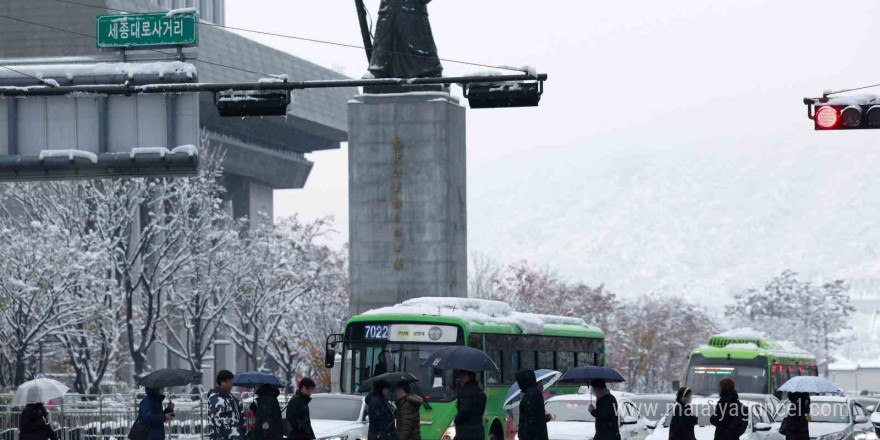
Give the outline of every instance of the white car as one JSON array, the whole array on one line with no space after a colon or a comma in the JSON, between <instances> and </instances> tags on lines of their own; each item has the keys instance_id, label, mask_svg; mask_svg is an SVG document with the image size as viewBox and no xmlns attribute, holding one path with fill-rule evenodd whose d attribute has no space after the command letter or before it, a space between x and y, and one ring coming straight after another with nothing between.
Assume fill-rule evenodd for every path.
<instances>
[{"instance_id":1,"label":"white car","mask_svg":"<svg viewBox=\"0 0 880 440\"><path fill-rule=\"evenodd\" d=\"M741 401L748 408L749 422L746 431L739 439L744 440L780 440L785 439L779 433L774 431L774 420L772 416L763 405L752 401ZM694 429L696 440L714 440L715 427L709 423L718 399L700 398L694 398L691 404L691 408L697 416L698 422ZM671 410L661 420L649 440L668 440L671 415Z\"/></svg>"},{"instance_id":2,"label":"white car","mask_svg":"<svg viewBox=\"0 0 880 440\"><path fill-rule=\"evenodd\" d=\"M875 429L875 434L878 439L880 439L880 405L876 405L874 411L870 416L870 420L873 425Z\"/></svg>"},{"instance_id":3,"label":"white car","mask_svg":"<svg viewBox=\"0 0 880 440\"><path fill-rule=\"evenodd\" d=\"M875 437L872 426L864 409L858 402L851 398L839 396L812 396L809 427L810 436L811 440L869 440ZM782 422L790 406L787 400L780 409L775 418L777 426Z\"/></svg>"},{"instance_id":4,"label":"white car","mask_svg":"<svg viewBox=\"0 0 880 440\"><path fill-rule=\"evenodd\" d=\"M545 411L555 418L547 424L548 436L550 440L582 440L592 438L595 434L595 420L587 409L591 403L595 405L595 397L583 394L554 396L546 401L545 406ZM621 439L626 440L645 440L651 432L646 419L640 413L638 409L627 397L614 393L618 403L619 413L618 423L620 427Z\"/></svg>"},{"instance_id":5,"label":"white car","mask_svg":"<svg viewBox=\"0 0 880 440\"><path fill-rule=\"evenodd\" d=\"M317 440L366 440L368 433L367 411L364 395L334 394L313 394L309 407L311 418L311 423Z\"/></svg>"}]
</instances>

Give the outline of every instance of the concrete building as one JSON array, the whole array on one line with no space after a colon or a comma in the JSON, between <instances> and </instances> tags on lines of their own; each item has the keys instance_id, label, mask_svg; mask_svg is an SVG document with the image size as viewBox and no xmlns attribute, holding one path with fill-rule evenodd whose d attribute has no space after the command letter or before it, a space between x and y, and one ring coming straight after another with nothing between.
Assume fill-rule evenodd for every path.
<instances>
[{"instance_id":1,"label":"concrete building","mask_svg":"<svg viewBox=\"0 0 880 440\"><path fill-rule=\"evenodd\" d=\"M199 26L199 46L183 50L187 61L196 65L200 82L254 82L267 74L287 74L291 80L322 79L343 79L342 75L281 51L263 45L222 28L226 20L225 0L81 0L75 4L49 0L5 0L0 3L0 14L13 19L0 18L0 64L40 64L157 59L174 60L174 49L129 51L126 58L120 51L96 49L95 37L95 16L131 12L151 12L184 7L197 7L204 23ZM297 92L286 117L251 118L247 120L220 117L211 94L203 93L199 98L199 123L213 146L223 148L228 207L236 217L246 216L256 225L255 219L271 219L273 215L273 190L303 188L314 164L305 157L306 153L340 147L340 143L347 140L347 103L358 91L352 89L325 89ZM213 365L206 365L206 377L216 368L242 369L244 365L236 365L236 348L227 341L217 341ZM155 367L183 365L165 350L155 349L150 362ZM35 80L22 77L24 83Z\"/></svg>"}]
</instances>

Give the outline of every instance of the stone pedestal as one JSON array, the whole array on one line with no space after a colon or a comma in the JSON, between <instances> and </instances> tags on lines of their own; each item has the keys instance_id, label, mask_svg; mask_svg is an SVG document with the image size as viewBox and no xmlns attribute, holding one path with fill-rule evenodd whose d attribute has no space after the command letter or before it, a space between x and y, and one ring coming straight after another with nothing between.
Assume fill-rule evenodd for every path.
<instances>
[{"instance_id":1,"label":"stone pedestal","mask_svg":"<svg viewBox=\"0 0 880 440\"><path fill-rule=\"evenodd\" d=\"M399 94L367 94L356 97L349 104L349 193L350 227L351 313L356 314L373 308L392 305L410 298L426 296L467 297L466 202L466 125L465 110L454 97L442 92L416 92Z\"/></svg>"}]
</instances>

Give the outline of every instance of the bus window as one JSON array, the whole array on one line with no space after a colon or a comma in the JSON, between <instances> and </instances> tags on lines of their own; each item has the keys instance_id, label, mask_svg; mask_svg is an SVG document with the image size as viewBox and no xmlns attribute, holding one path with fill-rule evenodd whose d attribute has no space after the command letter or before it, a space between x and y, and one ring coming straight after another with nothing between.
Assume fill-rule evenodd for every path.
<instances>
[{"instance_id":1,"label":"bus window","mask_svg":"<svg viewBox=\"0 0 880 440\"><path fill-rule=\"evenodd\" d=\"M572 352L559 352L556 356L557 371L563 372L563 373L571 369L575 366L575 354Z\"/></svg>"},{"instance_id":2,"label":"bus window","mask_svg":"<svg viewBox=\"0 0 880 440\"><path fill-rule=\"evenodd\" d=\"M581 352L577 353L577 357L576 361L578 366L585 366L594 365L595 360L593 353Z\"/></svg>"},{"instance_id":3,"label":"bus window","mask_svg":"<svg viewBox=\"0 0 880 440\"><path fill-rule=\"evenodd\" d=\"M524 351L520 351L520 368L527 368L532 370L536 369L536 351L528 351L522 350Z\"/></svg>"},{"instance_id":4,"label":"bus window","mask_svg":"<svg viewBox=\"0 0 880 440\"><path fill-rule=\"evenodd\" d=\"M503 371L502 352L499 350L491 350L486 352L492 359L499 368ZM488 372L487 378L487 382L491 385L500 383L502 379L502 374L494 372Z\"/></svg>"},{"instance_id":5,"label":"bus window","mask_svg":"<svg viewBox=\"0 0 880 440\"><path fill-rule=\"evenodd\" d=\"M548 369L552 370L555 369L554 362L554 352L550 351L539 351L538 354L538 358L537 369Z\"/></svg>"},{"instance_id":6,"label":"bus window","mask_svg":"<svg viewBox=\"0 0 880 440\"><path fill-rule=\"evenodd\" d=\"M502 368L503 376L503 384L510 384L515 383L515 374L519 368L519 352L515 350L511 350L509 351L504 351L504 364Z\"/></svg>"}]
</instances>

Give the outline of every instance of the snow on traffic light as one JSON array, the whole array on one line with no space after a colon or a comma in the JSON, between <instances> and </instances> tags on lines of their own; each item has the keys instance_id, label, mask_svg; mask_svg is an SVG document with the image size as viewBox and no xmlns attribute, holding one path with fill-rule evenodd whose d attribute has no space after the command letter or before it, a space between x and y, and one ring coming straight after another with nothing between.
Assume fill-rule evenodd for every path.
<instances>
[{"instance_id":1,"label":"snow on traffic light","mask_svg":"<svg viewBox=\"0 0 880 440\"><path fill-rule=\"evenodd\" d=\"M805 98L804 102L808 107L808 117L814 121L814 129L819 131L832 130L873 129L880 129L880 96L870 95L863 95L859 96L810 98Z\"/></svg>"}]
</instances>

